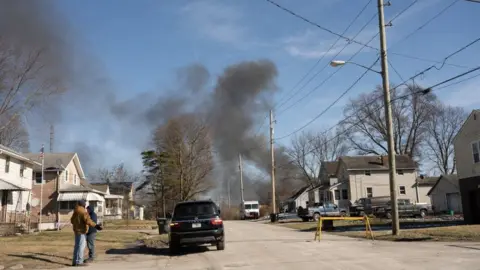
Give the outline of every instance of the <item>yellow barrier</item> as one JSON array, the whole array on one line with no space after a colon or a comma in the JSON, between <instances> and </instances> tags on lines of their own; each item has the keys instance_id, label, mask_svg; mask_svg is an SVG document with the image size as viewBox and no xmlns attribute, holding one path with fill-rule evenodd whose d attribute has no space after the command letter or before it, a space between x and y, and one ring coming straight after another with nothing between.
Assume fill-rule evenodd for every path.
<instances>
[{"instance_id":1,"label":"yellow barrier","mask_svg":"<svg viewBox=\"0 0 480 270\"><path fill-rule=\"evenodd\" d=\"M363 217L320 217L318 221L317 228L315 235L314 241L320 241L320 240L322 233L322 229L323 221L326 220L333 220L331 221L340 220L361 220L365 221L366 231L366 238L369 238L369 235L373 241L374 239L373 232L372 232L369 219L367 215Z\"/></svg>"}]
</instances>

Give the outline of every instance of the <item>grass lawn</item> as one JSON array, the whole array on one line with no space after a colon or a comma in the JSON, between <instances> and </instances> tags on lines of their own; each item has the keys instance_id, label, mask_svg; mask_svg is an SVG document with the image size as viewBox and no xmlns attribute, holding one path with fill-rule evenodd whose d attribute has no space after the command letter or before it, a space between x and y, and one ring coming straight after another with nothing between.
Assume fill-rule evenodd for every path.
<instances>
[{"instance_id":1,"label":"grass lawn","mask_svg":"<svg viewBox=\"0 0 480 270\"><path fill-rule=\"evenodd\" d=\"M28 235L9 237L0 237L0 264L7 268L17 264L21 264L26 268L40 268L47 269L64 267L71 265L74 240L73 232L69 229L61 231L44 232L34 235ZM133 244L137 241L147 239L148 235L138 232L123 232L109 231L105 230L97 234L96 247L99 261L106 258L105 252L110 249L115 249L124 248L129 245Z\"/></svg>"},{"instance_id":2,"label":"grass lawn","mask_svg":"<svg viewBox=\"0 0 480 270\"><path fill-rule=\"evenodd\" d=\"M132 230L151 229L158 229L157 222L154 220L107 220L103 223L105 229L110 230Z\"/></svg>"},{"instance_id":3,"label":"grass lawn","mask_svg":"<svg viewBox=\"0 0 480 270\"><path fill-rule=\"evenodd\" d=\"M373 231L374 237L377 240L400 241L480 241L480 225L459 225L455 222L435 221L410 221L401 223L401 234L398 236L392 236L389 228L390 224L390 220L372 219L370 220ZM365 232L364 228L365 224L361 221L334 221L335 231L327 233L358 238L365 238ZM317 227L316 222L296 222L294 223L278 223L278 225L302 231L315 231ZM438 226L440 227L420 228L414 228L420 226Z\"/></svg>"}]
</instances>

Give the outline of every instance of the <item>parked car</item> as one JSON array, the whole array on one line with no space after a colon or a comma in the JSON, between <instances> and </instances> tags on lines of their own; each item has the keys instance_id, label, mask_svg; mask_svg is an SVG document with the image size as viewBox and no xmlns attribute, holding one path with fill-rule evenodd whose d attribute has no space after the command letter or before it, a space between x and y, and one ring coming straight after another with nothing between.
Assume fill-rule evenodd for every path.
<instances>
[{"instance_id":1,"label":"parked car","mask_svg":"<svg viewBox=\"0 0 480 270\"><path fill-rule=\"evenodd\" d=\"M307 207L306 209L300 208L298 210L297 215L305 222L312 220L317 221L318 221L321 216L346 216L347 214L347 209L341 208L339 208L336 204L330 203L326 202L328 203L323 203L315 204L315 205L311 207Z\"/></svg>"},{"instance_id":2,"label":"parked car","mask_svg":"<svg viewBox=\"0 0 480 270\"><path fill-rule=\"evenodd\" d=\"M413 203L408 199L398 199L398 212L400 217L421 217L423 218L428 215L433 213L432 205L427 203ZM391 220L392 216L391 209L391 205L390 200L384 207L380 207L376 209L375 216L380 217L385 217Z\"/></svg>"},{"instance_id":3,"label":"parked car","mask_svg":"<svg viewBox=\"0 0 480 270\"><path fill-rule=\"evenodd\" d=\"M354 202L349 208L350 217L351 216L357 216L361 217L365 215L370 215L375 213L376 212L376 208L381 207L385 207L388 202L390 201L390 197L388 196L376 196L378 197L362 198L361 198Z\"/></svg>"},{"instance_id":4,"label":"parked car","mask_svg":"<svg viewBox=\"0 0 480 270\"><path fill-rule=\"evenodd\" d=\"M224 227L222 219L220 217L220 211L215 203L210 200L204 200L200 201L189 201L176 204L173 213L170 225L169 240L169 247L170 253L174 254L178 252L182 245L198 245L207 244L216 245L217 250L224 250L225 246Z\"/></svg>"}]
</instances>

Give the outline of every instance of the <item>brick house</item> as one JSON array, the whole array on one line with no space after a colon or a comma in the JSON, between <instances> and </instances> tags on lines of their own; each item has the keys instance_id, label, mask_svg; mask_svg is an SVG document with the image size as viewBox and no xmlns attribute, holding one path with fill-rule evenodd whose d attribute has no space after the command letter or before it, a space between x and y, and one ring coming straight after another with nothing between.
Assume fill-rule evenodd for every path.
<instances>
[{"instance_id":1,"label":"brick house","mask_svg":"<svg viewBox=\"0 0 480 270\"><path fill-rule=\"evenodd\" d=\"M32 190L32 215L36 217L38 222L40 213L42 216L42 223L39 229L55 228L56 224L70 224L70 218L77 201L82 200L86 200L88 204L95 207L100 219L102 218L103 213L104 193L89 186L85 179L85 175L83 170L77 153L45 153L44 158L44 173L43 196L41 201L40 199L42 192L42 176L41 165L34 167L34 175ZM35 161L41 163L41 161L39 153L29 153L24 155ZM43 207L39 206L41 202Z\"/></svg>"}]
</instances>

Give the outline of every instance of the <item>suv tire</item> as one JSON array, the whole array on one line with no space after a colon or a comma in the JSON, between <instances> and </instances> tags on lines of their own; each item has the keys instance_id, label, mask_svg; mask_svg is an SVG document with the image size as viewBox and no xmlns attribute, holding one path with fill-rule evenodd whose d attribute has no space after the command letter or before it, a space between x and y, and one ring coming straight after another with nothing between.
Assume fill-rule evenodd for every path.
<instances>
[{"instance_id":1,"label":"suv tire","mask_svg":"<svg viewBox=\"0 0 480 270\"><path fill-rule=\"evenodd\" d=\"M219 250L224 250L225 248L225 241L223 240L219 241L218 241L216 245L218 251Z\"/></svg>"},{"instance_id":2,"label":"suv tire","mask_svg":"<svg viewBox=\"0 0 480 270\"><path fill-rule=\"evenodd\" d=\"M178 254L180 249L180 245L179 244L170 242L169 245L169 253L170 255L174 255Z\"/></svg>"}]
</instances>

